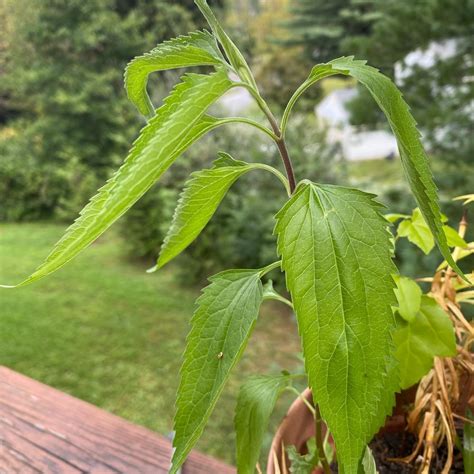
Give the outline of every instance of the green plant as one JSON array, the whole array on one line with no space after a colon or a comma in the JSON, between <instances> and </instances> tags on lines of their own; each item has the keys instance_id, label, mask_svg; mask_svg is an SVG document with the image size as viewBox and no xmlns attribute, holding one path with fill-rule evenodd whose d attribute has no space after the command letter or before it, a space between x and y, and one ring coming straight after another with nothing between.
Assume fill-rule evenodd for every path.
<instances>
[{"instance_id":1,"label":"green plant","mask_svg":"<svg viewBox=\"0 0 474 474\"><path fill-rule=\"evenodd\" d=\"M396 277L396 293L398 305L395 309L397 328L394 334L397 359L400 365L400 382L402 389L418 384L415 399L407 414L407 428L419 438L412 453L402 460L409 463L417 460L421 471L428 472L435 457L435 450L444 444L447 454L442 472L449 472L454 462L454 448L461 445L456 421L462 419L465 425L464 436L464 446L468 445L472 424L464 410L472 394L469 381L474 370L472 351L474 340L474 327L465 311L469 305L474 304L474 273L468 274L465 282L443 261L435 271L433 277L421 278L416 281L400 276ZM425 222L417 208L411 215L393 214L386 216L391 221L399 221L395 239L406 238L426 254L433 249L434 243ZM474 252L474 242L465 242L468 224L464 213L457 230L448 226L443 215L444 229L449 245L453 247L453 260L469 265L469 258ZM417 282L430 283L429 293L424 294ZM472 472L468 463L472 461L468 454L465 458L465 472ZM473 196L467 195L455 199L470 203Z\"/></svg>"},{"instance_id":2,"label":"green plant","mask_svg":"<svg viewBox=\"0 0 474 474\"><path fill-rule=\"evenodd\" d=\"M367 444L390 411L400 384L392 337L396 326L392 308L395 303L391 235L375 196L359 190L303 180L297 183L285 139L291 111L304 92L323 78L339 74L352 76L367 87L385 114L398 140L404 170L421 212L448 264L461 273L451 255L443 226L435 187L414 121L400 93L390 80L362 61L344 57L314 67L308 78L296 91L290 100L279 124L259 92L252 73L243 56L222 28L204 0L195 0L214 32L198 32L163 43L150 52L133 60L126 69L125 81L129 98L149 119L123 165L90 202L41 266L17 287L31 283L59 269L89 245L130 208L163 174L184 151L205 134L225 124L244 123L255 127L276 143L287 175L267 164L238 161L223 152L212 168L195 172L188 181L175 212L174 219L159 256L156 268L160 268L176 256L200 234L234 182L247 173L265 171L272 173L282 184L289 199L276 216L277 251L281 259L262 268L229 270L213 276L198 301L184 355L175 421L175 449L171 472L176 473L201 434L231 371L242 355L258 316L260 306L265 299L277 299L294 307L301 335L307 375L318 412L327 424L336 443L340 472L357 473L361 468ZM259 403L259 396L281 390L282 385L269 378L272 388L255 384L255 402L239 404L236 418L238 465L240 473L253 472L261 446L261 427L268 419L267 403ZM233 87L243 87L249 90L272 128L243 117L217 118L207 113L210 106ZM197 65L213 66L216 71L210 74L186 74L160 108L155 109L146 91L147 76L152 72ZM261 279L277 268L284 271L292 302L263 287ZM316 443L322 464L329 473L319 430L321 420L318 415ZM284 374L277 382L291 381L294 376ZM231 71L239 80L230 79ZM242 418L252 420L240 424Z\"/></svg>"}]
</instances>

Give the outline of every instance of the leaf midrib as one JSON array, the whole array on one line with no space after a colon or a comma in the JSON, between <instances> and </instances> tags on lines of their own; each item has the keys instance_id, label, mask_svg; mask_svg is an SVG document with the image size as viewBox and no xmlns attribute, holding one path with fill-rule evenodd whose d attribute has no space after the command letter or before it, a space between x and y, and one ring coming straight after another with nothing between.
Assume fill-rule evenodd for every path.
<instances>
[{"instance_id":1,"label":"leaf midrib","mask_svg":"<svg viewBox=\"0 0 474 474\"><path fill-rule=\"evenodd\" d=\"M203 419L207 419L210 413L213 409L218 400L219 396L223 389L225 384L222 383L220 388L216 389L216 379L214 379L213 385L211 393L215 393L214 399L205 412ZM185 454L190 448L194 442L194 440L197 431L199 431L201 425L199 425L192 433L189 437L187 442L182 450ZM248 339L243 339L242 343L240 344L239 349L236 353L230 366L228 372L232 370L239 358L239 356L242 352L242 348L246 345ZM245 286L240 289L238 298L240 302L244 289L251 285L252 281L249 277L249 280ZM227 318L228 320L227 328L225 332L224 340L226 341L229 333L228 328L231 318ZM188 416L185 426L189 425L190 414ZM197 384L193 388L192 394L196 393ZM250 327L248 333L251 333L253 328L254 322ZM229 305L226 309L225 313L229 312ZM210 347L207 354L208 356L210 352ZM221 344L221 349L224 347Z\"/></svg>"},{"instance_id":2,"label":"leaf midrib","mask_svg":"<svg viewBox=\"0 0 474 474\"><path fill-rule=\"evenodd\" d=\"M349 364L350 356L346 331L344 329L343 334L345 342L345 346L347 355L346 372L346 378L345 380L346 384L344 398L345 398L346 424L347 431L349 432L349 418L347 409L348 405L347 401L348 397ZM341 285L338 285L340 300L340 306L342 313L344 328L347 328L347 324L345 314L345 305ZM334 262L339 283L341 280L338 259L338 254L336 251L333 238L330 238L331 246L335 257ZM310 186L310 191L316 198L323 212L325 211L324 206L313 186ZM328 219L324 215L324 221L327 229L331 237L334 235ZM315 249L314 232L312 232L313 263L315 262L314 249ZM313 214L310 212L311 224L311 228L314 230ZM329 378L329 371L326 372L326 386L328 386ZM337 349L337 343L334 349L334 351L329 360L332 360L332 358ZM316 285L313 285L315 293L315 300L317 300L316 291ZM318 328L320 331L319 319L318 317ZM311 206L315 205L311 199Z\"/></svg>"}]
</instances>

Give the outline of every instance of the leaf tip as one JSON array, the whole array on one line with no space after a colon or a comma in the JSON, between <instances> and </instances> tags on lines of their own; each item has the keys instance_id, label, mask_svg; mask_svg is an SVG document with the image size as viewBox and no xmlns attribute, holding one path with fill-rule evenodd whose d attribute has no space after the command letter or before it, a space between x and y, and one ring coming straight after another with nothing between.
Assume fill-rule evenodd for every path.
<instances>
[{"instance_id":1,"label":"leaf tip","mask_svg":"<svg viewBox=\"0 0 474 474\"><path fill-rule=\"evenodd\" d=\"M146 273L150 274L154 273L160 268L158 264L157 264L152 267L146 270Z\"/></svg>"}]
</instances>

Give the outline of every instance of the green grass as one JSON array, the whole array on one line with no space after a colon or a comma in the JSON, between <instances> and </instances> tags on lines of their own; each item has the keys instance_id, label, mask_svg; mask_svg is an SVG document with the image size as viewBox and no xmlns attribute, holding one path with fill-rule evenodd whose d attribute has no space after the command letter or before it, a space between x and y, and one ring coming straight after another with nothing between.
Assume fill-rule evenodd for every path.
<instances>
[{"instance_id":1,"label":"green grass","mask_svg":"<svg viewBox=\"0 0 474 474\"><path fill-rule=\"evenodd\" d=\"M380 188L386 186L394 186L402 184L404 181L402 165L398 157L390 161L385 159L367 160L361 161L347 162L347 172L352 185L361 187L364 189L374 189L380 192Z\"/></svg>"},{"instance_id":2,"label":"green grass","mask_svg":"<svg viewBox=\"0 0 474 474\"><path fill-rule=\"evenodd\" d=\"M144 426L165 434L171 432L175 393L179 378L178 374L187 331L198 290L181 287L176 281L172 267L152 275L145 274L145 265L133 264L124 258L123 243L114 232L109 232L75 260L57 273L31 286L16 290L0 290L0 363L20 372ZM290 315L276 306L265 303L260 320L242 362L233 375L216 409L199 445L200 449L229 461L234 459L232 423L236 392L242 380L249 374L275 372L283 368L290 369L298 365L295 355L299 348L296 330ZM20 281L43 259L64 230L60 225L36 224L0 224L0 283L9 284ZM273 421L274 426L285 407L281 406Z\"/></svg>"}]
</instances>

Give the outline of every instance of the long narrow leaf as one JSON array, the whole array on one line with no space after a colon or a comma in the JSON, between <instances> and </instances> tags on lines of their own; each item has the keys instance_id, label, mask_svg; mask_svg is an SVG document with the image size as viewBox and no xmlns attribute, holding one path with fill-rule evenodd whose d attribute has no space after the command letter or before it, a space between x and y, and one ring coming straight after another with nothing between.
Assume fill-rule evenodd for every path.
<instances>
[{"instance_id":1,"label":"long narrow leaf","mask_svg":"<svg viewBox=\"0 0 474 474\"><path fill-rule=\"evenodd\" d=\"M18 286L23 286L56 271L96 239L120 217L148 190L179 156L184 150L210 130L219 125L219 121L204 115L207 109L233 85L223 70L209 75L188 74L167 99L155 116L142 131L123 165L82 211L80 216L56 245L44 263L29 277Z\"/></svg>"},{"instance_id":2,"label":"long narrow leaf","mask_svg":"<svg viewBox=\"0 0 474 474\"><path fill-rule=\"evenodd\" d=\"M366 65L365 61L356 60L352 57L342 57L324 64L316 65L312 70L308 78L291 99L285 112L283 121L285 126L292 108L297 99L310 87L322 78L337 74L350 75L366 87L386 116L396 138L404 171L412 192L442 254L452 268L462 275L462 273L452 258L443 228L437 192L429 165L428 158L422 144L416 122L411 114L410 110L401 93L390 79L371 66Z\"/></svg>"},{"instance_id":3,"label":"long narrow leaf","mask_svg":"<svg viewBox=\"0 0 474 474\"><path fill-rule=\"evenodd\" d=\"M289 375L282 375L273 376L256 376L252 377L241 386L237 402L235 420L234 419L237 441L237 465L239 474L253 474L259 457L265 433L272 413L279 395L291 382Z\"/></svg>"},{"instance_id":4,"label":"long narrow leaf","mask_svg":"<svg viewBox=\"0 0 474 474\"><path fill-rule=\"evenodd\" d=\"M180 36L159 45L149 52L133 59L127 66L125 72L125 86L129 99L143 115L154 115L154 108L146 89L149 73L192 66L212 65L216 66L226 64L212 35L205 31L198 31L185 36Z\"/></svg>"},{"instance_id":5,"label":"long narrow leaf","mask_svg":"<svg viewBox=\"0 0 474 474\"><path fill-rule=\"evenodd\" d=\"M207 421L228 378L231 370L239 360L245 348L257 318L260 305L263 298L263 291L260 279L260 270L230 270L214 276L210 279L211 283L204 291L198 301L198 307L192 319L192 327L188 337L181 372L181 380L178 392L177 405L174 427L176 434L174 440L175 451L173 457L170 473L175 474L202 433Z\"/></svg>"},{"instance_id":6,"label":"long narrow leaf","mask_svg":"<svg viewBox=\"0 0 474 474\"><path fill-rule=\"evenodd\" d=\"M225 195L235 181L245 173L255 168L254 165L232 159L228 154L225 159L221 158L216 161L213 168L199 171L192 174L185 187L175 211L172 223L162 246L157 264L157 269L162 267L189 246L205 227L214 214Z\"/></svg>"},{"instance_id":7,"label":"long narrow leaf","mask_svg":"<svg viewBox=\"0 0 474 474\"><path fill-rule=\"evenodd\" d=\"M386 221L380 213L381 206L370 195L357 190L333 186L324 186L303 182L290 200L277 215L278 249L296 312L310 386L336 444L338 460L345 473L356 473L366 445L383 421L394 401L394 393L398 385L392 339L395 323L392 307L395 303L394 282L391 276L395 271L391 256L392 247Z\"/></svg>"},{"instance_id":8,"label":"long narrow leaf","mask_svg":"<svg viewBox=\"0 0 474 474\"><path fill-rule=\"evenodd\" d=\"M214 34L218 39L222 47L226 54L229 61L241 79L256 88L256 84L250 69L243 55L224 30L208 5L206 0L195 0L195 3L198 7L203 15L206 19Z\"/></svg>"}]
</instances>

